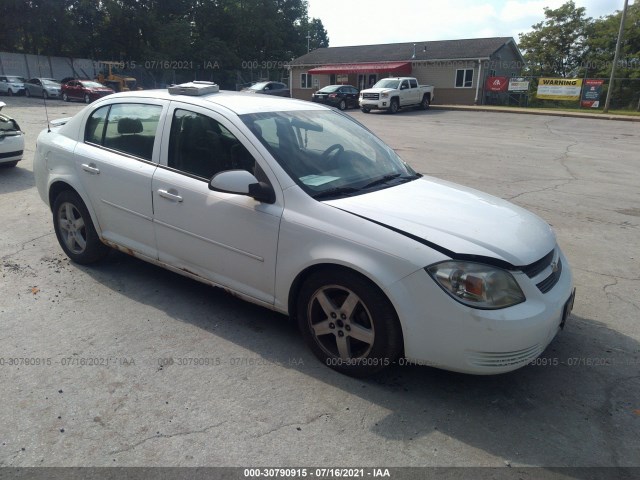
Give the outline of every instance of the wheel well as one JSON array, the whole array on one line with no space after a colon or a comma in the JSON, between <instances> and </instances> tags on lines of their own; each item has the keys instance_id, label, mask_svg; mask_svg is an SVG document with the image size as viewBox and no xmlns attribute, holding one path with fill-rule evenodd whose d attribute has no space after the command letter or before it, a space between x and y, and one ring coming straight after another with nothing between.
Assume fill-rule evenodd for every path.
<instances>
[{"instance_id":1,"label":"wheel well","mask_svg":"<svg viewBox=\"0 0 640 480\"><path fill-rule=\"evenodd\" d=\"M365 275L358 271L342 265L336 264L317 264L309 267L299 273L293 282L289 292L288 303L288 310L289 316L292 321L296 321L296 314L297 310L296 305L300 291L305 281L312 274L324 270L339 270L352 272L361 277L371 284L372 287L378 290L380 294L385 296L389 304L396 314L396 319L400 329L402 349L402 355L404 355L404 334L402 328L402 324L399 319L395 307L382 290L375 282Z\"/></svg>"},{"instance_id":2,"label":"wheel well","mask_svg":"<svg viewBox=\"0 0 640 480\"><path fill-rule=\"evenodd\" d=\"M62 181L58 181L51 185L49 192L49 205L51 209L53 209L53 205L56 199L62 192L67 190L75 192L75 189L68 184Z\"/></svg>"},{"instance_id":3,"label":"wheel well","mask_svg":"<svg viewBox=\"0 0 640 480\"><path fill-rule=\"evenodd\" d=\"M430 103L431 101L431 94L432 93L428 92L424 94L425 95L423 96L427 98Z\"/></svg>"}]
</instances>

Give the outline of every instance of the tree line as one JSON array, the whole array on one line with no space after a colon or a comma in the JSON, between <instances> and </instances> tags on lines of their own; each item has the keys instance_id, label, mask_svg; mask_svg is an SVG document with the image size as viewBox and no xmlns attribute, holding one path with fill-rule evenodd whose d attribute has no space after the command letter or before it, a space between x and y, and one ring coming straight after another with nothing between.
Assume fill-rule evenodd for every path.
<instances>
[{"instance_id":1,"label":"tree line","mask_svg":"<svg viewBox=\"0 0 640 480\"><path fill-rule=\"evenodd\" d=\"M133 65L161 67L165 65L183 67L187 70L205 69L208 65L214 76L249 67L270 67L275 70L311 49L329 46L329 38L320 19L309 18L307 0L1 0L0 5L0 50L4 51L122 62L125 67Z\"/></svg>"},{"instance_id":2,"label":"tree line","mask_svg":"<svg viewBox=\"0 0 640 480\"><path fill-rule=\"evenodd\" d=\"M585 8L579 7L571 0L556 9L545 8L543 21L532 26L533 31L519 35L519 46L523 53L528 65L528 73L532 75L544 76L609 78L621 19L622 11L617 11L609 15L595 19L587 17ZM640 1L628 6L620 58L617 67L616 76L622 78L640 79Z\"/></svg>"},{"instance_id":3,"label":"tree line","mask_svg":"<svg viewBox=\"0 0 640 480\"><path fill-rule=\"evenodd\" d=\"M532 76L574 78L595 78L608 80L612 70L614 54L620 26L622 12L618 11L606 16L595 19L587 17L585 8L579 7L571 0L556 9L544 8L544 20L532 26L532 31L519 36L519 46L523 53L527 65L524 73ZM631 108L640 110L640 1L628 6L620 54L615 71L616 80L613 85L605 85L606 90L612 88L612 100L617 108Z\"/></svg>"}]
</instances>

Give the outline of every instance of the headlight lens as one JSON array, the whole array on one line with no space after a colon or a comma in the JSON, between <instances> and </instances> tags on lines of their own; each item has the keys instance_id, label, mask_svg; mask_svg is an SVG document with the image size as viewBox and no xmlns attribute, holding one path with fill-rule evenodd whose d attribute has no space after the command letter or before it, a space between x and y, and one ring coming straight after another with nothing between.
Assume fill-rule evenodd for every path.
<instances>
[{"instance_id":1,"label":"headlight lens","mask_svg":"<svg viewBox=\"0 0 640 480\"><path fill-rule=\"evenodd\" d=\"M456 300L470 307L482 309L500 309L515 305L525 301L525 296L513 276L508 271L487 265L471 262L447 261L424 268L443 290Z\"/></svg>"},{"instance_id":2,"label":"headlight lens","mask_svg":"<svg viewBox=\"0 0 640 480\"><path fill-rule=\"evenodd\" d=\"M388 92L383 92L380 94L380 98L387 98L389 96Z\"/></svg>"}]
</instances>

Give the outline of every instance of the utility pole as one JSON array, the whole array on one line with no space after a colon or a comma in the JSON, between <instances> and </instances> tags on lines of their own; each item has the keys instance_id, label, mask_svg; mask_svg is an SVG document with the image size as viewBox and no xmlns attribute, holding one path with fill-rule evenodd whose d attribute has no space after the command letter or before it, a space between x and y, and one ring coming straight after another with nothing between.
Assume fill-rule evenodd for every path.
<instances>
[{"instance_id":1,"label":"utility pole","mask_svg":"<svg viewBox=\"0 0 640 480\"><path fill-rule=\"evenodd\" d=\"M308 33L307 38L306 36L308 42L306 43L308 43L307 48L308 46L307 51L309 54L310 50L310 40L311 36L310 35L310 31L308 31Z\"/></svg>"},{"instance_id":2,"label":"utility pole","mask_svg":"<svg viewBox=\"0 0 640 480\"><path fill-rule=\"evenodd\" d=\"M611 95L613 89L613 85L615 74L617 64L624 31L624 26L626 15L627 8L628 4L628 0L625 0L621 18L621 21L616 46L609 84L604 108L602 113L608 113L610 105Z\"/></svg>"}]
</instances>

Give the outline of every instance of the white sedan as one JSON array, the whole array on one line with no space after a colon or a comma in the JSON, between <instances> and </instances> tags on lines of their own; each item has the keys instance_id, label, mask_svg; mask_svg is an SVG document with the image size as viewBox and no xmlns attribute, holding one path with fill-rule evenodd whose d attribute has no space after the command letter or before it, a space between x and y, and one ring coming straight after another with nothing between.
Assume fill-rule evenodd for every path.
<instances>
[{"instance_id":1,"label":"white sedan","mask_svg":"<svg viewBox=\"0 0 640 480\"><path fill-rule=\"evenodd\" d=\"M39 193L52 210L55 230L61 247L72 260L85 264L100 260L112 247L183 275L228 290L245 299L295 318L309 347L324 364L346 374L367 375L395 363L410 362L475 374L496 374L520 368L539 356L565 323L573 305L574 291L571 271L550 226L530 212L481 192L418 174L372 133L341 112L310 102L218 91L215 85L195 83L159 91L128 92L109 96L90 105L62 125L40 134L33 166Z\"/></svg>"},{"instance_id":2,"label":"white sedan","mask_svg":"<svg viewBox=\"0 0 640 480\"><path fill-rule=\"evenodd\" d=\"M24 135L16 121L12 118L4 114L0 113L0 167L15 167L22 158L24 149ZM0 102L0 111L7 104Z\"/></svg>"}]
</instances>

